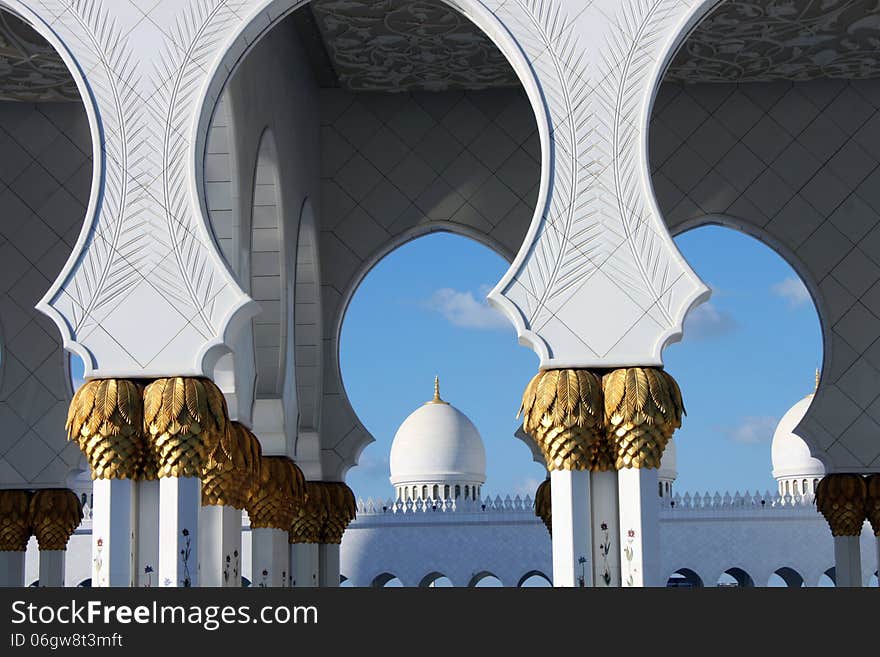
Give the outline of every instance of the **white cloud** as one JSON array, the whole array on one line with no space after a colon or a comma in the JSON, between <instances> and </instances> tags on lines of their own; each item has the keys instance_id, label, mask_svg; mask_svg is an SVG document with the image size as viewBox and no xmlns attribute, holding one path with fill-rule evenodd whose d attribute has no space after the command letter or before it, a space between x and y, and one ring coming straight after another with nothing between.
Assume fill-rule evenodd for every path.
<instances>
[{"instance_id":1,"label":"white cloud","mask_svg":"<svg viewBox=\"0 0 880 657\"><path fill-rule=\"evenodd\" d=\"M733 332L739 327L735 317L726 310L720 309L711 302L706 302L695 309L688 315L684 327L684 339L697 341L716 338Z\"/></svg>"},{"instance_id":2,"label":"white cloud","mask_svg":"<svg viewBox=\"0 0 880 657\"><path fill-rule=\"evenodd\" d=\"M443 288L435 291L425 303L426 307L440 314L450 323L455 326L483 330L490 330L507 328L511 326L509 321L494 309L484 300L477 300L471 291L460 291L449 288Z\"/></svg>"},{"instance_id":3,"label":"white cloud","mask_svg":"<svg viewBox=\"0 0 880 657\"><path fill-rule=\"evenodd\" d=\"M524 497L527 495L534 500L536 490L543 480L541 480L531 477L524 480L519 484L514 487L514 494Z\"/></svg>"},{"instance_id":4,"label":"white cloud","mask_svg":"<svg viewBox=\"0 0 880 657\"><path fill-rule=\"evenodd\" d=\"M811 300L810 294L806 287L800 278L796 277L789 277L771 286L771 292L775 295L785 300L790 308L795 308L805 304Z\"/></svg>"},{"instance_id":5,"label":"white cloud","mask_svg":"<svg viewBox=\"0 0 880 657\"><path fill-rule=\"evenodd\" d=\"M747 444L755 444L769 442L771 441L779 419L771 416L747 416L742 418L741 422L736 426L725 430L725 432L730 439L736 442Z\"/></svg>"}]
</instances>

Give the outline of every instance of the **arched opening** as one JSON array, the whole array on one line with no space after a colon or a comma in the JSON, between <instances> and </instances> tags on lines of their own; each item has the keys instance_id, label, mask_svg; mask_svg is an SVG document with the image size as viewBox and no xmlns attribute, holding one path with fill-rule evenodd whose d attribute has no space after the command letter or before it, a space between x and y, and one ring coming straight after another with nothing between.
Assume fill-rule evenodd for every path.
<instances>
[{"instance_id":1,"label":"arched opening","mask_svg":"<svg viewBox=\"0 0 880 657\"><path fill-rule=\"evenodd\" d=\"M804 579L797 571L789 567L781 567L775 571L770 577L767 584L768 587L780 587L801 588L806 586Z\"/></svg>"},{"instance_id":2,"label":"arched opening","mask_svg":"<svg viewBox=\"0 0 880 657\"><path fill-rule=\"evenodd\" d=\"M504 586L503 582L495 575L487 570L473 574L468 584L468 588L478 588L482 587L493 588L498 588Z\"/></svg>"},{"instance_id":3,"label":"arched opening","mask_svg":"<svg viewBox=\"0 0 880 657\"><path fill-rule=\"evenodd\" d=\"M87 578L78 583L77 586L79 588L91 588L92 586L92 580L91 578Z\"/></svg>"},{"instance_id":4,"label":"arched opening","mask_svg":"<svg viewBox=\"0 0 880 657\"><path fill-rule=\"evenodd\" d=\"M517 587L531 588L552 587L552 583L549 577L541 571L534 570L526 573L520 578L517 584Z\"/></svg>"},{"instance_id":5,"label":"arched opening","mask_svg":"<svg viewBox=\"0 0 880 657\"><path fill-rule=\"evenodd\" d=\"M667 581L666 586L670 588L701 588L704 586L702 578L694 571L686 568L682 568L671 574Z\"/></svg>"},{"instance_id":6,"label":"arched opening","mask_svg":"<svg viewBox=\"0 0 880 657\"><path fill-rule=\"evenodd\" d=\"M824 588L831 588L836 587L836 568L832 566L832 567L826 570L820 577L817 583L817 587Z\"/></svg>"},{"instance_id":7,"label":"arched opening","mask_svg":"<svg viewBox=\"0 0 880 657\"><path fill-rule=\"evenodd\" d=\"M419 588L436 588L445 587L443 588L453 587L451 580L446 576L438 572L432 572L423 577L419 584Z\"/></svg>"},{"instance_id":8,"label":"arched opening","mask_svg":"<svg viewBox=\"0 0 880 657\"><path fill-rule=\"evenodd\" d=\"M393 439L404 420L431 398L434 376L439 375L441 397L467 417L479 432L485 448L486 477L498 491L520 491L524 481L544 479L544 469L526 458L522 444L510 439L518 424L510 414L510 400L521 397L521 382L534 375L535 357L515 343L513 328L480 298L480 291L507 268L507 261L474 240L442 231L409 242L384 257L366 276L350 302L343 327L340 359L345 387L358 418L376 439L362 454L362 466L349 471L348 482L360 497L382 498L389 495L390 456ZM462 501L464 483L432 483L433 499ZM479 487L471 483L467 499L476 499ZM375 373L382 372L382 387L377 386ZM436 463L438 452L431 454L431 463ZM534 486L529 486L527 494L534 495Z\"/></svg>"},{"instance_id":9,"label":"arched opening","mask_svg":"<svg viewBox=\"0 0 880 657\"><path fill-rule=\"evenodd\" d=\"M376 588L380 588L387 587L391 588L398 587L403 587L403 582L396 576L388 572L377 575L371 582L371 587Z\"/></svg>"},{"instance_id":10,"label":"arched opening","mask_svg":"<svg viewBox=\"0 0 880 657\"><path fill-rule=\"evenodd\" d=\"M724 225L712 224L689 230L675 237L676 244L700 276L716 290L715 297L688 316L682 343L668 347L665 353L665 365L680 384L689 415L676 432L673 471L677 493L709 492L710 496L780 489L781 495L793 494L789 479L812 475L817 464L809 460L806 445L798 452L799 438L789 436L800 418L788 420L798 405L809 407L815 387L815 372L822 362L822 336L818 313L798 273L777 252L758 239ZM785 554L767 555L769 560L784 560ZM724 467L706 467L706 463L724 463Z\"/></svg>"},{"instance_id":11,"label":"arched opening","mask_svg":"<svg viewBox=\"0 0 880 657\"><path fill-rule=\"evenodd\" d=\"M343 575L340 575L340 588L353 588L354 586L350 579Z\"/></svg>"},{"instance_id":12,"label":"arched opening","mask_svg":"<svg viewBox=\"0 0 880 657\"><path fill-rule=\"evenodd\" d=\"M29 22L30 10L25 6L14 12L0 6L0 31L3 37L4 69L0 86L0 202L3 211L0 246L3 284L0 288L0 376L0 404L7 425L0 450L0 468L8 479L0 483L17 487L65 487L71 473L82 468L82 456L75 444L66 442L63 429L67 408L72 395L71 374L75 376L74 386L81 384L82 368L78 358L70 365L59 330L36 307L75 259L72 253L95 210L99 180L94 158L102 155L93 103L78 68L69 66L66 51L56 50L57 36L39 21ZM84 300L71 291L74 306ZM80 330L81 326L65 326L65 331Z\"/></svg>"},{"instance_id":13,"label":"arched opening","mask_svg":"<svg viewBox=\"0 0 880 657\"><path fill-rule=\"evenodd\" d=\"M342 479L371 439L359 413L352 411L338 362L343 315L362 278L392 249L415 238L441 229L474 237L510 260L517 251L534 216L541 175L541 146L534 107L543 115L543 104L530 81L525 88L514 68L531 79L521 52L498 31L490 28L492 39L479 27L494 27L496 20L477 3L464 3L468 18L450 3L435 0L360 7L356 10L319 0L305 4L291 0L289 11L275 3L273 20L243 54L238 41L225 59L231 77L218 71L212 83L220 100L213 116L197 129L210 138L219 120L224 132L206 147L206 166L200 174L208 200L207 209L216 236L231 212L231 225L248 231L257 210L241 199L252 197L246 175L261 158L255 143L267 127L275 137L282 213L283 250L290 255L299 218L290 212L307 198L312 198L320 263L307 274L296 264L293 303L297 336L294 350L300 409L285 409L316 417L309 427L321 441L309 454L325 478ZM301 342L298 334L302 309L298 299L317 280L320 291L319 341ZM256 320L254 340L268 351L279 341L263 327L272 303ZM269 356L263 364L257 351L257 385L269 380ZM320 399L305 399L299 380L305 379ZM235 272L244 288L250 282L242 269ZM222 145L222 135L235 137L229 149ZM492 286L507 267L493 278L479 283ZM301 371L315 362L321 373ZM411 498L427 497L423 491L410 492ZM317 427L326 421L333 430Z\"/></svg>"},{"instance_id":14,"label":"arched opening","mask_svg":"<svg viewBox=\"0 0 880 657\"><path fill-rule=\"evenodd\" d=\"M657 83L650 121L650 173L657 203L672 234L716 218L768 243L791 263L805 284L781 289L792 301L808 292L820 311L824 357L816 404L809 408L798 427L813 456L835 471L869 471L878 454L873 450L856 454L876 433L876 420L871 417L867 380L877 381L880 369L865 356L865 349L880 337L880 314L871 299L879 265L874 244L879 203L874 192L880 172L876 148L880 111L874 99L880 86L880 74L870 45L879 37L876 23L865 19L867 8L851 3L789 3L784 11L779 3L754 3L747 12L736 2L704 3L693 6L694 15L676 42L676 51L662 54L668 66ZM826 429L835 421L853 427L847 436ZM787 487L794 495L794 478Z\"/></svg>"},{"instance_id":15,"label":"arched opening","mask_svg":"<svg viewBox=\"0 0 880 657\"><path fill-rule=\"evenodd\" d=\"M721 574L716 583L716 587L742 587L753 588L755 584L751 576L745 571L738 567L733 567Z\"/></svg>"}]
</instances>

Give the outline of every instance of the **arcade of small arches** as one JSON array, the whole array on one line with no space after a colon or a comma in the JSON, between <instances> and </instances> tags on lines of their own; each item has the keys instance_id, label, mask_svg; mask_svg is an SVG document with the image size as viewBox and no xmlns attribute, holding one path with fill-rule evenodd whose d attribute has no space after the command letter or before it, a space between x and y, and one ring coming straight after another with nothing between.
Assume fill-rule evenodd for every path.
<instances>
[{"instance_id":1,"label":"arcade of small arches","mask_svg":"<svg viewBox=\"0 0 880 657\"><path fill-rule=\"evenodd\" d=\"M724 223L760 238L784 256L802 277L820 312L825 354L819 385L793 427L822 473L779 473L780 495L815 496L833 536L837 585L862 586L864 526L874 530L872 559L880 558L880 332L879 189L880 83L864 6L802 2L804 11L777 14L773 0L677 2L547 0L543 3L451 2L334 3L329 0L242 0L239 11L192 0L143 13L130 3L70 3L48 0L37 10L17 0L3 0L3 26L19 51L0 75L3 152L2 310L4 438L0 451L0 502L9 528L0 547L4 584L24 584L27 542L36 537L43 585L64 584L64 550L83 518L82 496L72 485L87 470L93 479L90 545L95 586L140 586L149 567L164 586L239 585L225 570L229 556L242 553L242 509L248 510L254 571L267 573L264 585L338 585L341 541L357 507L344 479L371 438L347 400L338 362L341 323L356 285L385 252L416 236L444 229L473 237L509 259L511 267L489 296L540 359L540 372L524 392L524 430L550 470L555 534L551 552L554 585L662 585L657 563L662 520L654 499L674 494L659 470L683 408L673 376L663 369L663 347L680 337L686 314L710 294L670 239L696 224ZM443 466L444 481L413 460L395 485L399 501L481 499L481 471ZM615 561L601 577L580 564L609 525ZM550 408L559 398L534 392L575 386L584 405L574 425ZM69 387L64 348L82 357L87 381L75 394ZM631 402L634 376L669 403ZM232 449L238 464L229 478L221 462ZM650 442L635 446L647 417ZM773 33L754 29L773 14Z\"/></svg>"}]
</instances>

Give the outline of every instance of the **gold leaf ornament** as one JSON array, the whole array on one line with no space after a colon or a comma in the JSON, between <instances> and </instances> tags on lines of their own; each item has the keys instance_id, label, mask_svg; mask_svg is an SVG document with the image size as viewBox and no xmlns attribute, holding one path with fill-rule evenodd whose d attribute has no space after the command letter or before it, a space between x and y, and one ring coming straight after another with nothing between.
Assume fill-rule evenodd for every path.
<instances>
[{"instance_id":1,"label":"gold leaf ornament","mask_svg":"<svg viewBox=\"0 0 880 657\"><path fill-rule=\"evenodd\" d=\"M76 392L70 404L66 426L68 440L75 441L88 460L93 479L134 479L140 477L145 455L145 441L143 437L142 404L141 389L135 382L123 379L87 380Z\"/></svg>"},{"instance_id":2,"label":"gold leaf ornament","mask_svg":"<svg viewBox=\"0 0 880 657\"><path fill-rule=\"evenodd\" d=\"M32 525L30 515L30 492L23 490L0 490L0 551L13 552L25 552L32 530Z\"/></svg>"},{"instance_id":3,"label":"gold leaf ornament","mask_svg":"<svg viewBox=\"0 0 880 657\"><path fill-rule=\"evenodd\" d=\"M819 483L816 489L816 503L818 510L822 513L829 525L833 536L860 536L862 528L868 512L868 488L865 478L856 474L838 474L827 474Z\"/></svg>"},{"instance_id":4,"label":"gold leaf ornament","mask_svg":"<svg viewBox=\"0 0 880 657\"><path fill-rule=\"evenodd\" d=\"M685 413L680 390L672 376L660 369L647 367L634 367L614 370L605 375L602 380L604 394L605 422L609 442L614 451L616 468L659 468L663 452L674 431L681 426L682 417Z\"/></svg>"},{"instance_id":5,"label":"gold leaf ornament","mask_svg":"<svg viewBox=\"0 0 880 657\"><path fill-rule=\"evenodd\" d=\"M199 477L217 444L226 433L228 426L228 412L223 394L211 380L206 378L173 377L155 380L144 389L144 432L147 438L151 454L156 463L159 477Z\"/></svg>"},{"instance_id":6,"label":"gold leaf ornament","mask_svg":"<svg viewBox=\"0 0 880 657\"><path fill-rule=\"evenodd\" d=\"M356 501L353 491L343 482L322 482L327 495L328 507L328 515L321 532L320 542L326 544L340 544L345 530L349 524L356 516Z\"/></svg>"},{"instance_id":7,"label":"gold leaf ornament","mask_svg":"<svg viewBox=\"0 0 880 657\"><path fill-rule=\"evenodd\" d=\"M202 506L216 505L229 506L239 509L245 508L250 492L259 477L262 455L261 446L256 436L246 427L237 421L229 422L227 433L222 436L209 456L202 474Z\"/></svg>"},{"instance_id":8,"label":"gold leaf ornament","mask_svg":"<svg viewBox=\"0 0 880 657\"><path fill-rule=\"evenodd\" d=\"M874 532L875 536L880 537L880 473L875 473L866 478L867 499L866 502L866 514Z\"/></svg>"},{"instance_id":9,"label":"gold leaf ornament","mask_svg":"<svg viewBox=\"0 0 880 657\"><path fill-rule=\"evenodd\" d=\"M541 518L552 537L552 515L551 492L551 481L548 477L537 488L535 494L535 515Z\"/></svg>"},{"instance_id":10,"label":"gold leaf ornament","mask_svg":"<svg viewBox=\"0 0 880 657\"><path fill-rule=\"evenodd\" d=\"M69 539L79 525L83 517L83 509L79 498L74 492L68 489L42 489L34 492L30 500L29 510L34 534L37 539L40 550L66 550Z\"/></svg>"},{"instance_id":11,"label":"gold leaf ornament","mask_svg":"<svg viewBox=\"0 0 880 657\"><path fill-rule=\"evenodd\" d=\"M591 371L582 369L552 369L539 372L526 387L518 416L523 418L523 429L532 436L542 451L548 470L587 470L595 459L592 455L603 434L602 386L599 377Z\"/></svg>"},{"instance_id":12,"label":"gold leaf ornament","mask_svg":"<svg viewBox=\"0 0 880 657\"><path fill-rule=\"evenodd\" d=\"M254 486L251 490L247 501L246 508L253 528L271 528L289 531L294 521L299 506L306 502L306 490L304 477L302 472L290 458L281 456L262 456L259 475Z\"/></svg>"},{"instance_id":13,"label":"gold leaf ornament","mask_svg":"<svg viewBox=\"0 0 880 657\"><path fill-rule=\"evenodd\" d=\"M321 532L328 519L330 502L328 489L323 482L306 482L306 502L299 506L289 532L289 543L294 544L308 543L312 544L321 542Z\"/></svg>"}]
</instances>

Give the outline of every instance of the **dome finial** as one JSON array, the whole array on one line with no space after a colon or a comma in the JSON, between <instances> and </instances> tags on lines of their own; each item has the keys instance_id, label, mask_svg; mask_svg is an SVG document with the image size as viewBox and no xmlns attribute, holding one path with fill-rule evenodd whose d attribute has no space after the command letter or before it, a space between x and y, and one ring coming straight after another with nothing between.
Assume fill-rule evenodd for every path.
<instances>
[{"instance_id":1,"label":"dome finial","mask_svg":"<svg viewBox=\"0 0 880 657\"><path fill-rule=\"evenodd\" d=\"M433 404L448 404L440 398L439 383L439 376L435 376L434 383L434 394L433 399L426 403Z\"/></svg>"},{"instance_id":2,"label":"dome finial","mask_svg":"<svg viewBox=\"0 0 880 657\"><path fill-rule=\"evenodd\" d=\"M815 373L815 382L814 393L818 390L820 379L820 372L819 368L816 368Z\"/></svg>"}]
</instances>

